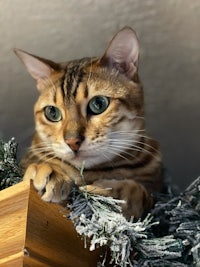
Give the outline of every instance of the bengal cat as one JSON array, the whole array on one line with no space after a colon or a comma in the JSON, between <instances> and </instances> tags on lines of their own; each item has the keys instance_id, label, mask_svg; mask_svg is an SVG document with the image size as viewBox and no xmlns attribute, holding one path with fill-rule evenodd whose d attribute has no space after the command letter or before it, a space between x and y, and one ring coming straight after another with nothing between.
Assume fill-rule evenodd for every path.
<instances>
[{"instance_id":1,"label":"bengal cat","mask_svg":"<svg viewBox=\"0 0 200 267\"><path fill-rule=\"evenodd\" d=\"M80 169L84 161L84 178L87 185L86 190L91 192L125 200L127 202L123 206L124 215L128 217L132 216L139 217L152 207L153 201L152 192L162 190L162 164L158 143L148 136L145 129L143 91L138 75L138 67L139 45L135 32L129 27L125 27L114 36L102 57L85 58L60 64L32 55L21 50L15 49L17 55L25 65L31 76L36 80L39 96L34 108L35 120L35 133L30 148L21 162L25 172L24 180L31 179L36 189L40 192L43 200L51 202L61 202L67 198L71 187L74 183L79 186L83 186L83 180L80 174Z\"/></svg>"}]
</instances>

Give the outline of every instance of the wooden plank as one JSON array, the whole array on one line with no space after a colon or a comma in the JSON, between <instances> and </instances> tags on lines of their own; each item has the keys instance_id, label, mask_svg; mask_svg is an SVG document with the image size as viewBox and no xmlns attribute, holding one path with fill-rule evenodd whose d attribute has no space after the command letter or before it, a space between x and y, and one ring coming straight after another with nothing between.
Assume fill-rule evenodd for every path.
<instances>
[{"instance_id":1,"label":"wooden plank","mask_svg":"<svg viewBox=\"0 0 200 267\"><path fill-rule=\"evenodd\" d=\"M22 182L0 192L0 267L20 267L24 266L29 267L46 267L50 266L55 267L96 267L100 251L90 252L89 250L84 248L84 244L80 237L75 230L73 224L63 216L63 208L62 206L42 201L40 197L34 189L28 182Z\"/></svg>"},{"instance_id":2,"label":"wooden plank","mask_svg":"<svg viewBox=\"0 0 200 267\"><path fill-rule=\"evenodd\" d=\"M29 183L22 182L12 187L6 189L0 192L0 266L7 266L6 263L7 262L17 261L15 260L22 258L25 240L26 230L26 225L29 195L30 187ZM13 264L9 266L14 266Z\"/></svg>"},{"instance_id":3,"label":"wooden plank","mask_svg":"<svg viewBox=\"0 0 200 267\"><path fill-rule=\"evenodd\" d=\"M23 261L24 255L23 251L20 252L15 254L7 257L3 259L2 260L0 266L5 267L19 267L23 266Z\"/></svg>"},{"instance_id":4,"label":"wooden plank","mask_svg":"<svg viewBox=\"0 0 200 267\"><path fill-rule=\"evenodd\" d=\"M67 209L64 213L62 206L51 203L47 203L41 200L39 196L35 191L36 190L31 190L28 210L28 219L27 226L26 243L25 245L28 257L27 257L26 262L28 262L28 258L32 261L34 259L39 261L45 265L41 266L47 266L44 264L51 264L48 266L58 266L69 267L88 267L92 267L96 266L98 256L99 252L90 252L86 249L84 249L84 245L82 240L75 230L73 225L71 221L67 220L68 219L62 215L67 215Z\"/></svg>"}]
</instances>

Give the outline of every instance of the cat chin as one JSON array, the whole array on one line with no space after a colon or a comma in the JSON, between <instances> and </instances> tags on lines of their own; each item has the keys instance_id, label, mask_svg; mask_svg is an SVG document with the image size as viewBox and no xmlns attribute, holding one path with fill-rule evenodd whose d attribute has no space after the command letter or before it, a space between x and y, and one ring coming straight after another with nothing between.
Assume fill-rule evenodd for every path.
<instances>
[{"instance_id":1,"label":"cat chin","mask_svg":"<svg viewBox=\"0 0 200 267\"><path fill-rule=\"evenodd\" d=\"M94 156L95 155L91 156L76 156L72 159L67 161L69 162L69 163L79 169L81 169L83 167L87 169L94 167L105 162L105 159L103 159L98 155Z\"/></svg>"}]
</instances>

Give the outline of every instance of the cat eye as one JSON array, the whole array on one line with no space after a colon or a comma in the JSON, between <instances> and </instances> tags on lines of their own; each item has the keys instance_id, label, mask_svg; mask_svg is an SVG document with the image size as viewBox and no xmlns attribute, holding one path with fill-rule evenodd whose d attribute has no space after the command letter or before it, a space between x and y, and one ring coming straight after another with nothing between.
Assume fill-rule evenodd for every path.
<instances>
[{"instance_id":1,"label":"cat eye","mask_svg":"<svg viewBox=\"0 0 200 267\"><path fill-rule=\"evenodd\" d=\"M90 100L88 104L87 111L88 115L97 115L102 113L106 110L109 105L110 101L108 97L102 96L96 96L94 97Z\"/></svg>"},{"instance_id":2,"label":"cat eye","mask_svg":"<svg viewBox=\"0 0 200 267\"><path fill-rule=\"evenodd\" d=\"M47 106L44 108L44 112L46 117L49 121L56 122L60 121L62 118L61 112L57 107L53 106Z\"/></svg>"}]
</instances>

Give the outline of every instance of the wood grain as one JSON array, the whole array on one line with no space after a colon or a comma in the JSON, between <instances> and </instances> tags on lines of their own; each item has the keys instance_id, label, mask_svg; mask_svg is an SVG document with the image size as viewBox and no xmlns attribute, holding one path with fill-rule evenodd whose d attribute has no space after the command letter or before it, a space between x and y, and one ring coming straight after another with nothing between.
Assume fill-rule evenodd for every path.
<instances>
[{"instance_id":1,"label":"wood grain","mask_svg":"<svg viewBox=\"0 0 200 267\"><path fill-rule=\"evenodd\" d=\"M75 230L71 221L67 220L65 216L68 211L63 211L63 207L59 205L48 203L42 201L29 182L22 182L0 192L0 267L19 267L24 266L29 267L45 267L49 266L56 267L96 267L100 251L91 252L87 249L84 248L83 242Z\"/></svg>"},{"instance_id":2,"label":"wood grain","mask_svg":"<svg viewBox=\"0 0 200 267\"><path fill-rule=\"evenodd\" d=\"M11 188L11 187L0 192L0 266L4 267L5 266L15 266L13 265L5 265L16 260L22 258L25 241L26 233L26 226L27 218L28 204L30 185L24 182L16 185Z\"/></svg>"}]
</instances>

